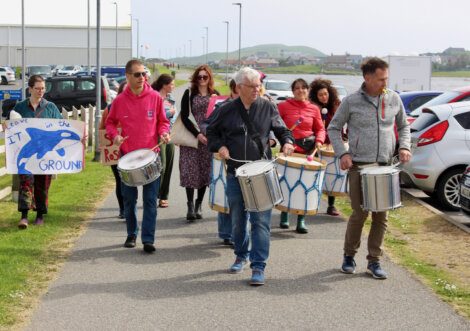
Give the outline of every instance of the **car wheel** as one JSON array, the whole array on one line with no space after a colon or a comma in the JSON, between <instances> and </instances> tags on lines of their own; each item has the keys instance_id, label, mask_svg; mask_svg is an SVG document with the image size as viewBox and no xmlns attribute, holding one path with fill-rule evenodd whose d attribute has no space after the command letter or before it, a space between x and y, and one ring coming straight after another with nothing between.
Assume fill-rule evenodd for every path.
<instances>
[{"instance_id":1,"label":"car wheel","mask_svg":"<svg viewBox=\"0 0 470 331\"><path fill-rule=\"evenodd\" d=\"M459 188L460 190L460 180L462 176L464 169L462 168L455 168L457 169L452 169L444 173L439 180L437 185L436 194L437 199L442 206L446 209L451 210L458 211L460 208L459 200L460 196Z\"/></svg>"},{"instance_id":2,"label":"car wheel","mask_svg":"<svg viewBox=\"0 0 470 331\"><path fill-rule=\"evenodd\" d=\"M6 77L2 76L1 79L1 84L4 85L8 85L8 82Z\"/></svg>"}]
</instances>

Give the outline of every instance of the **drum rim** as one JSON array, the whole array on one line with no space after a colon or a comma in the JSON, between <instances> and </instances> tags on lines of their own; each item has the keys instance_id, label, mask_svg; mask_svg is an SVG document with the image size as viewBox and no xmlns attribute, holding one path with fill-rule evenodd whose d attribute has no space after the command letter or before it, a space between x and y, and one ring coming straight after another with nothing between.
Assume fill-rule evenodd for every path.
<instances>
[{"instance_id":1,"label":"drum rim","mask_svg":"<svg viewBox=\"0 0 470 331\"><path fill-rule=\"evenodd\" d=\"M363 176L388 176L395 175L400 173L400 169L395 168L392 166L387 165L385 166L372 166L364 168L360 170L360 175ZM369 171L376 169L378 168L387 168L391 170L390 172L378 173L370 173Z\"/></svg>"},{"instance_id":2,"label":"drum rim","mask_svg":"<svg viewBox=\"0 0 470 331\"><path fill-rule=\"evenodd\" d=\"M140 151L149 151L153 153L154 154L154 158L153 159L150 163L152 163L156 161L158 159L159 153L152 150L148 148L141 148L127 153L124 155L120 155L122 156L118 159L118 163L117 166L118 170L128 171L132 171L139 168L133 168L131 169L127 168L123 168L119 165L120 161L128 155L130 155L135 152ZM148 165L149 163L145 164Z\"/></svg>"},{"instance_id":3,"label":"drum rim","mask_svg":"<svg viewBox=\"0 0 470 331\"><path fill-rule=\"evenodd\" d=\"M321 164L321 165L302 164L294 163L294 162L283 159L282 160L283 155L277 152L276 157L276 163L294 168L298 168L299 169L303 167L304 169L313 170L322 170L326 169L327 165L327 163L323 160L317 157L314 157L313 160ZM302 158L306 158L306 154L296 153L292 153L290 156Z\"/></svg>"}]
</instances>

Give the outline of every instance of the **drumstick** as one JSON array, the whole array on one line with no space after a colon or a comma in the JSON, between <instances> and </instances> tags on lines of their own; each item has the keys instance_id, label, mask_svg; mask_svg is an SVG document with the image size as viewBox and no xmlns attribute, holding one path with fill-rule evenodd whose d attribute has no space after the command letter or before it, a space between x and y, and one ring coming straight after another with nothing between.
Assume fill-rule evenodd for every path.
<instances>
[{"instance_id":1,"label":"drumstick","mask_svg":"<svg viewBox=\"0 0 470 331\"><path fill-rule=\"evenodd\" d=\"M304 120L304 117L302 116L300 116L296 122L294 124L289 130L292 131Z\"/></svg>"},{"instance_id":2,"label":"drumstick","mask_svg":"<svg viewBox=\"0 0 470 331\"><path fill-rule=\"evenodd\" d=\"M307 156L307 161L311 162L311 160L312 162L314 158L313 155L317 152L317 148L315 148L312 153Z\"/></svg>"},{"instance_id":3,"label":"drumstick","mask_svg":"<svg viewBox=\"0 0 470 331\"><path fill-rule=\"evenodd\" d=\"M161 142L156 145L152 148L149 150L153 150L152 151L159 147L163 144L165 143L163 139ZM171 133L170 135L170 140L171 138Z\"/></svg>"}]
</instances>

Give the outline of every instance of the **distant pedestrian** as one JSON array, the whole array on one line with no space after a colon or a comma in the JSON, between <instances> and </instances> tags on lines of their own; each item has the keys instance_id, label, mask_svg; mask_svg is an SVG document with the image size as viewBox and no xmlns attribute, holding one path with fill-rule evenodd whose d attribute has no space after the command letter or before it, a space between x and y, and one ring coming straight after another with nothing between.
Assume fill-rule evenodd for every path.
<instances>
[{"instance_id":1,"label":"distant pedestrian","mask_svg":"<svg viewBox=\"0 0 470 331\"><path fill-rule=\"evenodd\" d=\"M19 174L20 185L19 189L18 210L21 214L21 219L18 224L19 229L26 229L28 226L28 211L31 209L35 210L37 213L34 225L44 225L44 216L48 210L48 193L51 182L52 175L25 175ZM45 91L45 81L43 77L39 75L32 75L28 81L28 86L31 96L16 104L13 110L19 114L23 118L50 118L61 119L62 115L54 103L50 102L43 98Z\"/></svg>"},{"instance_id":2,"label":"distant pedestrian","mask_svg":"<svg viewBox=\"0 0 470 331\"><path fill-rule=\"evenodd\" d=\"M393 156L396 142L393 125L397 127L400 147L399 152L399 158L402 163L408 162L411 158L410 147L410 129L403 104L397 93L390 89L386 88L388 77L388 64L380 58L370 58L361 65L364 81L359 91L345 97L330 123L328 129L328 135L333 145L336 156L340 157L340 165L343 170L349 169L349 193L351 201L352 213L348 221L345 238L343 263L341 269L343 273L351 274L355 272L356 265L354 257L360 247L363 225L368 216L368 211L362 209L361 202L362 191L360 177L360 170L369 165L385 165L390 164ZM383 254L382 247L384 237L387 226L387 212L372 212L372 221L368 239L367 271L376 279L387 279L387 274L380 265L380 258ZM345 149L342 136L343 128L346 123L348 128L349 150Z\"/></svg>"}]
</instances>

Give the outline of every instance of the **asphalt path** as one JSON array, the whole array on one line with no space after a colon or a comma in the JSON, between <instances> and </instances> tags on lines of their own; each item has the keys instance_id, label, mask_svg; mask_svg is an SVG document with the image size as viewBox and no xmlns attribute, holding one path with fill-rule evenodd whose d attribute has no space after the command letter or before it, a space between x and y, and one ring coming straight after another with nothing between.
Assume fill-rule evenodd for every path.
<instances>
[{"instance_id":1,"label":"asphalt path","mask_svg":"<svg viewBox=\"0 0 470 331\"><path fill-rule=\"evenodd\" d=\"M27 330L124 330L137 328L143 330L170 329L185 330L230 329L375 330L470 330L470 321L461 317L406 271L385 257L382 264L389 274L388 280L375 280L366 274L366 251L362 247L356 258L358 265L356 275L346 275L339 272L346 223L344 219L324 215L325 205L320 206L319 214L307 218L310 231L307 235L296 234L293 229L279 230L279 212L273 212L271 250L266 272L266 286L254 288L248 285L250 271L235 275L226 272L234 259L233 251L217 238L216 213L208 209L206 196L203 209L204 219L192 224L185 223L186 201L184 189L179 186L178 157L176 157L170 191L169 208L158 209L156 252L150 255L144 253L140 241L135 249L122 248L126 235L124 222L116 218L118 206L113 192L106 198L90 221L87 231L77 242L70 257L61 270L56 281L52 283L33 316ZM182 90L176 92L179 101Z\"/></svg>"}]
</instances>

